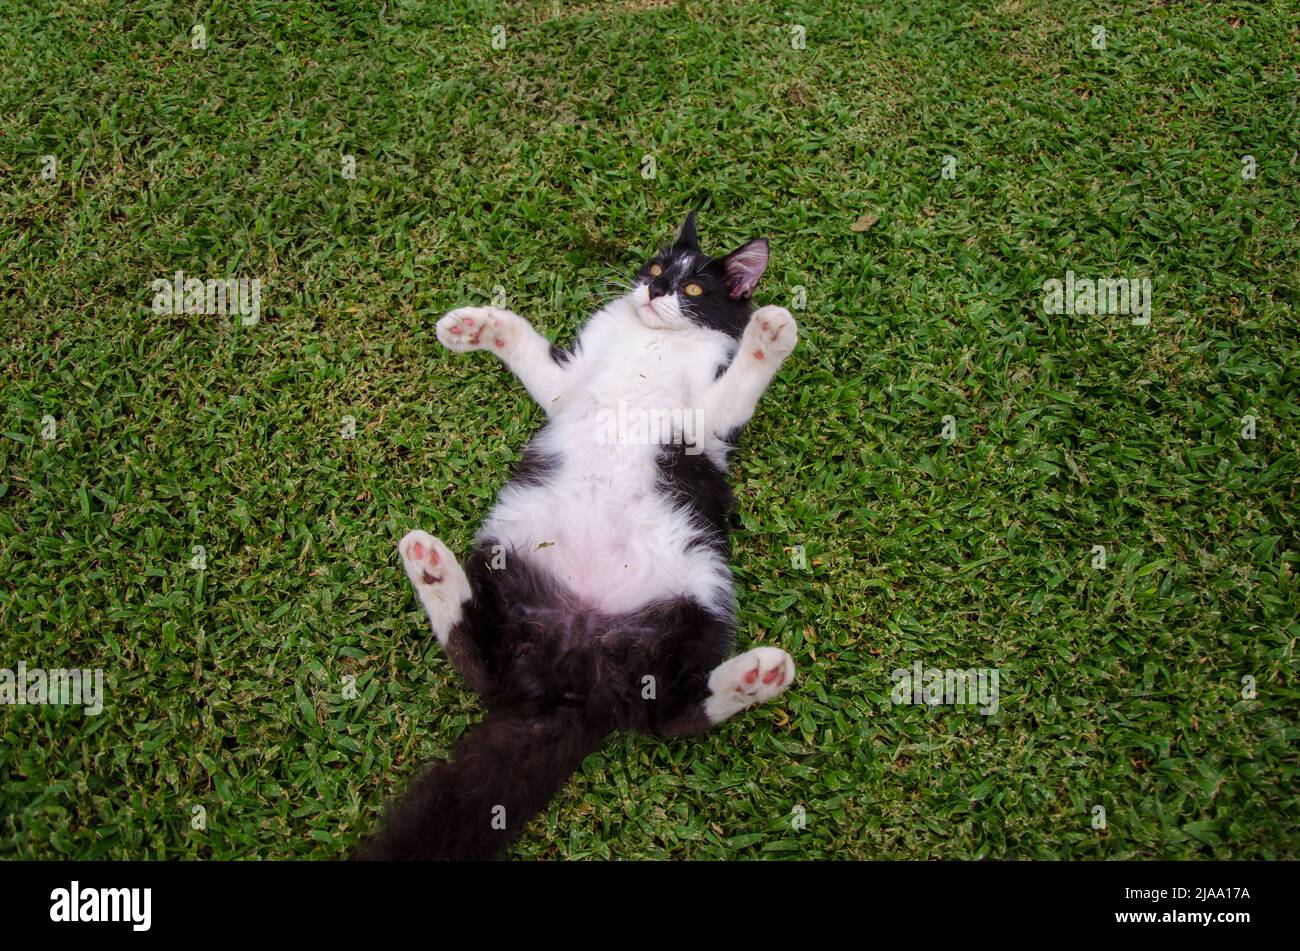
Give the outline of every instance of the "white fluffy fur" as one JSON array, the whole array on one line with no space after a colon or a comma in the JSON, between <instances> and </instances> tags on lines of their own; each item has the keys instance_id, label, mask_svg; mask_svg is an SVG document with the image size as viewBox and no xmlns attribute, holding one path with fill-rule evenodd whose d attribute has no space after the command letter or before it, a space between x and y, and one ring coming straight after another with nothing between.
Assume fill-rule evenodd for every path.
<instances>
[{"instance_id":1,"label":"white fluffy fur","mask_svg":"<svg viewBox=\"0 0 1300 951\"><path fill-rule=\"evenodd\" d=\"M558 469L539 486L511 484L504 490L480 531L480 537L499 540L568 586L595 608L624 613L665 598L687 595L720 609L729 609L733 596L730 568L716 552L687 544L695 535L687 512L674 509L656 489L658 445L613 443L597 438L602 412L615 412L621 404L643 410L690 410L702 420L703 450L717 464L725 466L727 447L721 438L749 420L758 400L797 339L794 319L781 307L764 307L755 312L738 348L734 339L688 322L675 295L650 300L644 285L594 314L582 331L577 352L562 368L549 357L549 344L524 320L511 312L492 308L460 308L438 322L438 338L453 351L490 350L502 358L552 419L536 448L557 460ZM734 355L724 375L715 379L716 368Z\"/></svg>"}]
</instances>

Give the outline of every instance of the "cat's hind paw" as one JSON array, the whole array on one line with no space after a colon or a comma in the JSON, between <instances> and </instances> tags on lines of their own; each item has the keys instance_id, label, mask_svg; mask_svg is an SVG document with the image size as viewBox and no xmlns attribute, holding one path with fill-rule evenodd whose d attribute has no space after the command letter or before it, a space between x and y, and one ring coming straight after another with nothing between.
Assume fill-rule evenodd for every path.
<instances>
[{"instance_id":1,"label":"cat's hind paw","mask_svg":"<svg viewBox=\"0 0 1300 951\"><path fill-rule=\"evenodd\" d=\"M439 642L444 644L463 612L462 605L471 596L467 577L452 553L442 541L424 531L415 530L406 534L397 545L407 575L429 617L432 629Z\"/></svg>"},{"instance_id":2,"label":"cat's hind paw","mask_svg":"<svg viewBox=\"0 0 1300 951\"><path fill-rule=\"evenodd\" d=\"M713 670L709 678L710 695L705 704L705 711L711 722L717 723L750 706L769 701L784 692L794 681L795 667L791 656L782 649L771 647L757 647L728 660Z\"/></svg>"}]
</instances>

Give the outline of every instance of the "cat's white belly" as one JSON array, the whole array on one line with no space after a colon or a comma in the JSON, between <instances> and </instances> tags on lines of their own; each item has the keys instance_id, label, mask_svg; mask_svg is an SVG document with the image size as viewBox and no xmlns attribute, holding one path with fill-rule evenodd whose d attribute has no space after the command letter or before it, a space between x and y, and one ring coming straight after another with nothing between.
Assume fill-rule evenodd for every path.
<instances>
[{"instance_id":1,"label":"cat's white belly","mask_svg":"<svg viewBox=\"0 0 1300 951\"><path fill-rule=\"evenodd\" d=\"M686 512L675 510L666 497L655 489L657 447L616 447L581 460L566 459L544 485L508 485L480 532L480 538L494 539L565 585L594 607L612 613L629 612L657 601L687 595L710 607L727 610L733 596L731 575L724 559L708 547L691 544L699 535Z\"/></svg>"},{"instance_id":2,"label":"cat's white belly","mask_svg":"<svg viewBox=\"0 0 1300 951\"><path fill-rule=\"evenodd\" d=\"M646 328L635 315L611 312L585 329L581 349L569 365L570 389L563 402L551 407L553 416L532 447L555 465L538 484L510 483L479 533L480 539L495 539L572 590L593 607L613 613L633 611L648 604L685 595L719 611L730 612L734 595L730 571L724 558L699 542L700 530L660 487L657 460L666 434L607 425L632 413L673 410L683 422L698 408L695 396L707 386L729 353L727 338L718 333L692 336ZM716 437L706 436L700 448L715 462L725 462L725 453Z\"/></svg>"}]
</instances>

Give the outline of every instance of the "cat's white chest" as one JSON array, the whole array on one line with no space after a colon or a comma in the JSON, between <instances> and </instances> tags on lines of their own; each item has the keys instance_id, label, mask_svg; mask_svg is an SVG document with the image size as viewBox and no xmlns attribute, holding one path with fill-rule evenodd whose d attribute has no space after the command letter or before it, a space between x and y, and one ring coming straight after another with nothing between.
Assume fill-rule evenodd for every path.
<instances>
[{"instance_id":1,"label":"cat's white chest","mask_svg":"<svg viewBox=\"0 0 1300 951\"><path fill-rule=\"evenodd\" d=\"M663 492L658 459L666 437L664 428L648 424L651 412L690 411L693 394L706 384L723 353L706 347L684 352L678 341L656 341L653 334L607 340L598 333L584 339L580 365L573 367L582 383L569 394L533 447L554 462L554 467L539 484L506 486L479 536L498 540L602 611L617 613L632 611L656 601L687 595L707 604L727 604L732 596L731 575L723 558L698 542L698 525Z\"/></svg>"}]
</instances>

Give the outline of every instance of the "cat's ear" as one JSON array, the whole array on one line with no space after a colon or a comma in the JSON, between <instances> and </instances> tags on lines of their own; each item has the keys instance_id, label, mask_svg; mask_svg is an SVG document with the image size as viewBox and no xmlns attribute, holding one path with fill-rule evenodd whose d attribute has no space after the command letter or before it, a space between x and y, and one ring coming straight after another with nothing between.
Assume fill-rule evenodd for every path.
<instances>
[{"instance_id":1,"label":"cat's ear","mask_svg":"<svg viewBox=\"0 0 1300 951\"><path fill-rule=\"evenodd\" d=\"M723 260L726 272L729 294L734 299L742 300L750 297L767 266L769 256L768 241L764 238L757 238L749 241L726 256Z\"/></svg>"},{"instance_id":2,"label":"cat's ear","mask_svg":"<svg viewBox=\"0 0 1300 951\"><path fill-rule=\"evenodd\" d=\"M696 213L693 209L687 216L680 228L674 246L694 251L699 251L698 237L696 230Z\"/></svg>"}]
</instances>

